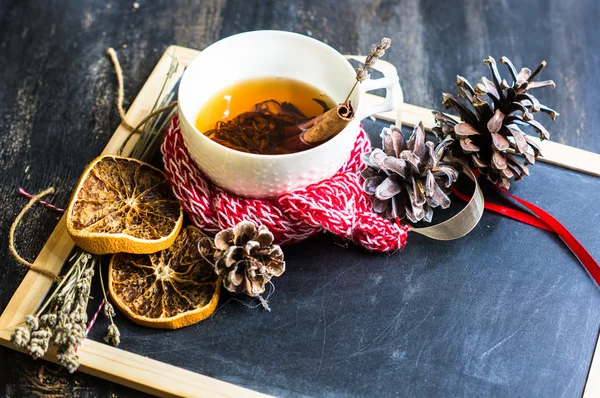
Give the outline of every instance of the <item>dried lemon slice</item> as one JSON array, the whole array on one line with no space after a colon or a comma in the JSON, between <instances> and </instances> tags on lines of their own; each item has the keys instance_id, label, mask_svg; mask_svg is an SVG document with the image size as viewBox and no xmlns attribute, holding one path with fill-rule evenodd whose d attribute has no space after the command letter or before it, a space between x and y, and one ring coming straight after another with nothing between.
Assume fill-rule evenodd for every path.
<instances>
[{"instance_id":1,"label":"dried lemon slice","mask_svg":"<svg viewBox=\"0 0 600 398\"><path fill-rule=\"evenodd\" d=\"M121 253L113 255L109 269L109 292L116 306L134 322L146 326L156 328L175 329L196 323L206 318L214 312L218 301L221 283L210 260L214 254L200 243L205 236L197 227L189 226L183 229L171 247L158 253L143 255L137 255Z\"/></svg>"},{"instance_id":2,"label":"dried lemon slice","mask_svg":"<svg viewBox=\"0 0 600 398\"><path fill-rule=\"evenodd\" d=\"M183 210L179 201L175 198L165 175L159 169L138 160L111 155L103 155L91 162L82 175L67 210L67 230L77 245L86 251L96 254L103 254L123 252L132 253L152 253L169 247L174 241L181 228L183 220Z\"/></svg>"}]
</instances>

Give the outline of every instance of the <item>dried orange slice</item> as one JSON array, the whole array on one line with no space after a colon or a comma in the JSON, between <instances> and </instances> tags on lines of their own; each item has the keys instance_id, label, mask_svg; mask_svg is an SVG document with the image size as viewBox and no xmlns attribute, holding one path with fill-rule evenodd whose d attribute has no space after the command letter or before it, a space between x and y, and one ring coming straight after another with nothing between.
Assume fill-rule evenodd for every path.
<instances>
[{"instance_id":1,"label":"dried orange slice","mask_svg":"<svg viewBox=\"0 0 600 398\"><path fill-rule=\"evenodd\" d=\"M174 196L164 173L155 167L138 160L111 155L102 155L89 164L82 175L67 210L67 230L77 245L86 251L96 254L105 254L123 252L140 254L157 252L170 246L174 241L181 228L183 220L183 210L181 204Z\"/></svg>"},{"instance_id":2,"label":"dried orange slice","mask_svg":"<svg viewBox=\"0 0 600 398\"><path fill-rule=\"evenodd\" d=\"M214 311L218 301L221 283L212 263L213 251L200 244L206 236L197 227L189 226L183 229L171 247L158 253L139 255L121 253L113 255L109 267L109 291L115 305L135 323L154 328L175 329L196 323L210 316Z\"/></svg>"}]
</instances>

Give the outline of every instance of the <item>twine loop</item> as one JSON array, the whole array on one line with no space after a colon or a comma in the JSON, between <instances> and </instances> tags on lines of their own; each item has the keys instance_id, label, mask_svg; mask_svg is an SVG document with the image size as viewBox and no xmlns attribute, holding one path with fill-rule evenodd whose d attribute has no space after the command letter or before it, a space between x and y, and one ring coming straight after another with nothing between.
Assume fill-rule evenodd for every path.
<instances>
[{"instance_id":1,"label":"twine loop","mask_svg":"<svg viewBox=\"0 0 600 398\"><path fill-rule=\"evenodd\" d=\"M9 233L9 250L16 260L30 269L50 278L56 281L60 280L59 276L56 274L32 263L22 257L17 251L14 244L15 231L21 221L28 210L38 201L43 197L47 195L52 194L56 191L51 187L35 195L31 195L29 202L25 205L12 224Z\"/></svg>"}]
</instances>

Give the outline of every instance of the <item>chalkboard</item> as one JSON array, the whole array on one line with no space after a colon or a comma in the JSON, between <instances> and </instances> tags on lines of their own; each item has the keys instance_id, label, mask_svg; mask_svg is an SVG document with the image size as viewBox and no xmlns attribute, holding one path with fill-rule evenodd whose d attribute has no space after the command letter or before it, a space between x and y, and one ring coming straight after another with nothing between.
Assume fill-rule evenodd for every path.
<instances>
[{"instance_id":1,"label":"chalkboard","mask_svg":"<svg viewBox=\"0 0 600 398\"><path fill-rule=\"evenodd\" d=\"M598 293L571 254L551 234L487 213L478 229L461 241L437 244L411 233L405 251L389 256L368 254L353 246L343 250L329 235L286 249L289 265L270 301L272 313L248 309L235 302L229 302L209 320L185 330L162 334L133 326L119 316L124 348L175 363L180 357L151 351L173 349L167 340L200 346L183 366L287 396L292 389L312 395L395 395L416 395L423 391L451 396L580 396L598 329ZM34 194L53 184L58 192L48 200L64 207L83 167L103 149L118 124L114 71L104 53L109 46L117 48L125 74L125 100L130 105L168 45L174 44L201 49L225 36L256 29L283 29L310 35L347 54L363 53L384 35L395 42L385 58L398 68L407 102L429 108L440 107L442 91L453 92L456 73L475 81L488 72L481 61L486 55L510 57L518 66L533 67L544 58L549 64L542 77L556 80L557 90L539 90L539 99L562 114L551 126L551 140L599 153L600 44L598 40L599 0L453 1L410 0L382 1L349 0L341 8L339 0L263 1L252 0L122 1L97 0L49 2L0 0L0 69L3 77L0 92L0 191L2 198L0 252L3 275L0 285L0 309L4 309L26 272L7 251L7 229L26 201L16 193L21 186ZM599 260L597 199L600 180L540 164L532 168L532 177L514 186L515 193L545 208L562 221ZM139 397L141 393L79 372L71 376L58 367L0 346L0 396L75 395L83 397ZM58 221L52 212L36 205L18 232L19 249L27 259L34 259ZM227 322L269 329L270 343L256 353L252 365L238 353L229 353L223 330L229 330ZM287 368L279 369L269 354L291 346L276 329L286 322L291 333L312 329L319 332ZM337 366L338 376L328 367L374 340L392 322L390 331L377 340L379 352L370 347ZM342 295L348 302L340 312L353 314L333 325ZM354 341L347 337L355 324L369 325ZM286 385L261 374L264 369L285 376ZM367 276L381 275L383 288L376 291ZM106 327L102 318L91 332L98 340ZM302 310L308 302L324 302L317 312ZM235 364L218 369L217 353ZM369 305L365 296L376 294L381 306ZM358 296L362 305L353 307L349 297ZM370 133L377 134L380 126L366 125ZM323 340L324 318L329 326ZM305 370L289 366L306 363ZM335 342L348 342L353 350ZM393 321L405 302L405 310Z\"/></svg>"},{"instance_id":2,"label":"chalkboard","mask_svg":"<svg viewBox=\"0 0 600 398\"><path fill-rule=\"evenodd\" d=\"M269 299L270 313L250 301L239 302L231 295L223 294L217 311L206 321L177 331L155 330L137 326L119 314L116 320L123 336L120 348L216 378L276 396L581 396L600 324L600 294L591 279L559 238L550 233L486 212L477 228L465 238L449 242L433 241L411 232L405 250L391 254L375 254L324 233L285 249L287 269L284 275L274 280L276 289ZM600 185L598 178L539 163L532 167L531 177L513 185L512 192L549 211L574 233L596 258L600 258L600 211L597 207ZM382 121L365 121L365 125L374 145L378 145ZM102 340L108 321L101 316L89 334L92 340ZM486 198L501 202L489 185L484 184ZM90 311L97 307L102 294L96 290Z\"/></svg>"}]
</instances>

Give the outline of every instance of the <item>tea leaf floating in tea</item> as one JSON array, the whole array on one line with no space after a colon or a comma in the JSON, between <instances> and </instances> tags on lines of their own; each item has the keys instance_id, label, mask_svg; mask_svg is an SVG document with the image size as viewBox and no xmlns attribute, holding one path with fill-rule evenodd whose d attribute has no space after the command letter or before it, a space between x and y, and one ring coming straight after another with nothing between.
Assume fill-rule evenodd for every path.
<instances>
[{"instance_id":1,"label":"tea leaf floating in tea","mask_svg":"<svg viewBox=\"0 0 600 398\"><path fill-rule=\"evenodd\" d=\"M214 141L233 149L244 152L259 154L280 154L292 152L281 145L285 137L289 136L290 131L297 135L303 131L296 129L296 127L312 120L305 115L294 105L288 102L279 102L272 99L255 104L254 111L242 113L229 121L217 121L215 128L206 132L205 135Z\"/></svg>"}]
</instances>

